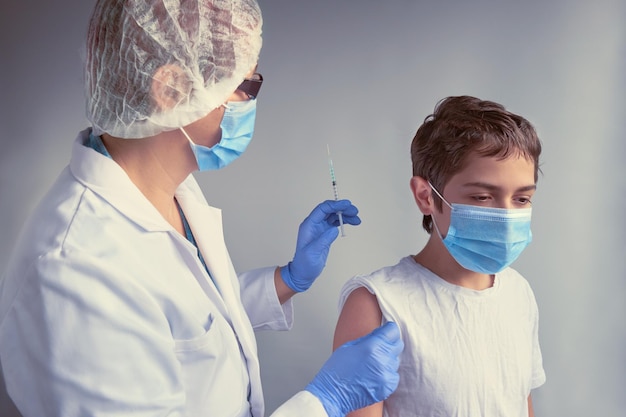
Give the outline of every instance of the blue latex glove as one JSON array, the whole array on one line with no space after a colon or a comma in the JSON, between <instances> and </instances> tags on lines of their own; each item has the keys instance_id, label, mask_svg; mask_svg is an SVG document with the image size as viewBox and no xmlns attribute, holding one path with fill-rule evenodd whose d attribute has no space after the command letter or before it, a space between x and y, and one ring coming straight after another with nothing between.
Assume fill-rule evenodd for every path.
<instances>
[{"instance_id":1,"label":"blue latex glove","mask_svg":"<svg viewBox=\"0 0 626 417\"><path fill-rule=\"evenodd\" d=\"M358 216L358 209L348 200L327 200L316 206L306 219L300 224L298 234L295 254L293 259L288 265L281 268L281 276L286 285L296 292L302 292L307 290L324 269L331 245L338 235L339 218L336 212L341 211L344 224L358 225L362 222Z\"/></svg>"},{"instance_id":2,"label":"blue latex glove","mask_svg":"<svg viewBox=\"0 0 626 417\"><path fill-rule=\"evenodd\" d=\"M342 417L354 410L385 400L397 387L399 380L398 368L399 364L399 355L404 347L398 326L394 322L389 322L364 337L348 342L337 349L325 364L306 389L318 398L322 403L329 417Z\"/></svg>"}]
</instances>

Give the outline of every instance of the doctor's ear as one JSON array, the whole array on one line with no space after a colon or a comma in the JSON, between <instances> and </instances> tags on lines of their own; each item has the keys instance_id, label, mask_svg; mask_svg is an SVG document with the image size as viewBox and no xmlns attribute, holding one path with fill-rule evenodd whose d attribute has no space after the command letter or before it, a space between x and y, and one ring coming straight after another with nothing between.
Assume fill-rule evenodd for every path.
<instances>
[{"instance_id":1,"label":"doctor's ear","mask_svg":"<svg viewBox=\"0 0 626 417\"><path fill-rule=\"evenodd\" d=\"M414 197L416 203L422 214L427 215L432 214L435 208L434 201L432 194L432 190L427 180L419 176L413 176L410 180L410 187Z\"/></svg>"},{"instance_id":2,"label":"doctor's ear","mask_svg":"<svg viewBox=\"0 0 626 417\"><path fill-rule=\"evenodd\" d=\"M181 67L174 64L169 64L159 67L154 73L150 91L152 99L159 111L165 111L170 110L188 97L191 90L192 83Z\"/></svg>"}]
</instances>

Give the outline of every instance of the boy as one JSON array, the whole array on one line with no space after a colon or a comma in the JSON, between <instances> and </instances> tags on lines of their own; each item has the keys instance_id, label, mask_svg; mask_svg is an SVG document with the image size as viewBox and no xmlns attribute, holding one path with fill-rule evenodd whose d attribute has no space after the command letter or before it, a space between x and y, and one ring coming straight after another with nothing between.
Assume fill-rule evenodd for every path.
<instances>
[{"instance_id":1,"label":"boy","mask_svg":"<svg viewBox=\"0 0 626 417\"><path fill-rule=\"evenodd\" d=\"M531 199L535 191L539 168L540 142L532 125L525 119L508 111L499 104L467 96L443 99L415 134L411 148L413 171L410 186L418 207L423 215L423 227L431 236L418 255L404 257L397 265L386 267L365 276L357 276L345 283L340 296L341 311L335 332L334 349L349 340L362 336L386 321L395 321L400 327L405 349L401 356L399 388L385 401L354 412L349 416L472 416L533 416L530 390L543 384L545 379L538 339L538 313L534 296L526 280L513 269L508 268L530 241Z\"/></svg>"}]
</instances>

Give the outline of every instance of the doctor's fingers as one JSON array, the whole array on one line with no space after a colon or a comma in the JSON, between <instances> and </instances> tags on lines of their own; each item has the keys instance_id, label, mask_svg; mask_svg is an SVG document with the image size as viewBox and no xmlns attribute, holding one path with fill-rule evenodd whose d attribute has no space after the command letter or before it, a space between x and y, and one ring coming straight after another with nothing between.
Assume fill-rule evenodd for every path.
<instances>
[{"instance_id":1,"label":"doctor's fingers","mask_svg":"<svg viewBox=\"0 0 626 417\"><path fill-rule=\"evenodd\" d=\"M351 217L358 217L359 209L349 200L343 199L345 200L327 200L322 202L316 206L306 219L314 223L321 223L328 220L328 216L335 214L340 210L344 216Z\"/></svg>"},{"instance_id":2,"label":"doctor's fingers","mask_svg":"<svg viewBox=\"0 0 626 417\"><path fill-rule=\"evenodd\" d=\"M355 215L347 215L342 213L342 220L344 224L355 225L355 226L361 224L361 220L359 216ZM333 213L327 216L327 223L332 226L336 227L340 226L339 217L337 213Z\"/></svg>"},{"instance_id":3,"label":"doctor's fingers","mask_svg":"<svg viewBox=\"0 0 626 417\"><path fill-rule=\"evenodd\" d=\"M327 256L331 245L335 241L339 234L339 230L335 227L331 227L323 232L316 238L311 241L307 246L309 251L314 252Z\"/></svg>"}]
</instances>

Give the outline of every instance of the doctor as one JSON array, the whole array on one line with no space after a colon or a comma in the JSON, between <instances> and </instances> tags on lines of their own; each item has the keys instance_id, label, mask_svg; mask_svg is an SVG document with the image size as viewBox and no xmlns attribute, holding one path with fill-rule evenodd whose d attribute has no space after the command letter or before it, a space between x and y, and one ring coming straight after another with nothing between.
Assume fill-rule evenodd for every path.
<instances>
[{"instance_id":1,"label":"doctor","mask_svg":"<svg viewBox=\"0 0 626 417\"><path fill-rule=\"evenodd\" d=\"M261 15L255 0L125 0L98 0L88 30L86 69L87 114L93 126L81 132L73 144L71 161L28 221L0 285L0 358L8 394L23 417L126 416L264 416L264 407L254 329L289 329L292 323L292 295L307 290L324 268L329 247L337 236L337 211L342 210L344 223L359 225L357 209L347 200L321 202L300 225L294 259L285 266L264 268L237 276L225 247L220 211L208 205L191 172L223 168L245 150L254 129L256 100L263 78L254 72L261 46ZM397 386L398 355L402 349L397 326L390 322L361 339L343 346L332 355L309 385L275 411L274 416L342 416L355 409L385 399Z\"/></svg>"}]
</instances>

